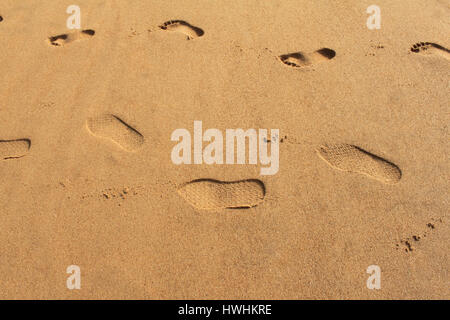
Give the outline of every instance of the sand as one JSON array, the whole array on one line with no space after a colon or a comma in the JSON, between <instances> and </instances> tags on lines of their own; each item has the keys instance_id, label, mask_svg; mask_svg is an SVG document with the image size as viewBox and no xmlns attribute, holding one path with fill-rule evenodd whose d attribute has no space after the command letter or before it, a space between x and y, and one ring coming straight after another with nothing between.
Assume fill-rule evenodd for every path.
<instances>
[{"instance_id":1,"label":"sand","mask_svg":"<svg viewBox=\"0 0 450 320\"><path fill-rule=\"evenodd\" d=\"M369 30L366 23L370 1L355 0L217 1L167 1L77 0L81 13L81 30L68 30L66 9L73 1L31 1L3 0L0 5L0 228L0 299L450 299L449 154L450 3L445 0L376 1L381 10L381 29ZM261 164L173 164L171 132L182 127L192 132L196 119L206 128L279 129L279 171L272 175L260 175ZM81 290L68 290L66 269L72 264L81 267ZM366 283L370 264L381 268L381 289L368 290Z\"/></svg>"}]
</instances>

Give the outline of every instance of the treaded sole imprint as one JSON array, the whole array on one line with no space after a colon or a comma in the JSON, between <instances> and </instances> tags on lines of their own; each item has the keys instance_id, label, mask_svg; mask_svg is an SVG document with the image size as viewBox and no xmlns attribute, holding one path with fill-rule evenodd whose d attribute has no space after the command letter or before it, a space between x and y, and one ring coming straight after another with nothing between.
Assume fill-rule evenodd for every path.
<instances>
[{"instance_id":1,"label":"treaded sole imprint","mask_svg":"<svg viewBox=\"0 0 450 320\"><path fill-rule=\"evenodd\" d=\"M99 116L87 119L86 124L88 131L94 136L111 140L123 149L129 152L135 152L144 144L144 137L136 130L114 115L110 114L105 114Z\"/></svg>"},{"instance_id":2,"label":"treaded sole imprint","mask_svg":"<svg viewBox=\"0 0 450 320\"><path fill-rule=\"evenodd\" d=\"M28 139L19 139L17 140L0 140L0 159L4 159L3 160L19 158L25 156L28 152L31 146L31 141Z\"/></svg>"},{"instance_id":3,"label":"treaded sole imprint","mask_svg":"<svg viewBox=\"0 0 450 320\"><path fill-rule=\"evenodd\" d=\"M205 210L248 208L254 207L263 201L265 196L265 187L262 181L254 179L228 182L209 179L199 179L187 183L183 185L178 189L178 193L189 203L195 208Z\"/></svg>"},{"instance_id":4,"label":"treaded sole imprint","mask_svg":"<svg viewBox=\"0 0 450 320\"><path fill-rule=\"evenodd\" d=\"M400 181L402 174L400 169L394 164L386 160L368 152L356 146L347 144L336 144L329 146L322 146L317 150L320 157L324 160L331 166L336 169L343 171L360 173L387 184L394 184Z\"/></svg>"}]
</instances>

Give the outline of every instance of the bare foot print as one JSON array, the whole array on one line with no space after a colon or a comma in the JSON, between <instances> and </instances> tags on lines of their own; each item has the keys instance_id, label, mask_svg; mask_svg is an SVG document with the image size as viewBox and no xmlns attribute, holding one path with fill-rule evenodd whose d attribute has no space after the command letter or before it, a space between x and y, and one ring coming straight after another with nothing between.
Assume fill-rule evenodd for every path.
<instances>
[{"instance_id":1,"label":"bare foot print","mask_svg":"<svg viewBox=\"0 0 450 320\"><path fill-rule=\"evenodd\" d=\"M0 140L0 159L6 160L9 159L13 159L20 158L26 155L28 152L31 146L31 141L28 139L20 139L16 140Z\"/></svg>"},{"instance_id":2,"label":"bare foot print","mask_svg":"<svg viewBox=\"0 0 450 320\"><path fill-rule=\"evenodd\" d=\"M224 209L229 208L233 209L240 208L250 208L255 206L264 200L265 194L265 185L259 180L245 180L228 182L209 179L202 179L189 182L183 185L178 189L178 193L189 203L196 209L211 210Z\"/></svg>"},{"instance_id":3,"label":"bare foot print","mask_svg":"<svg viewBox=\"0 0 450 320\"><path fill-rule=\"evenodd\" d=\"M87 129L94 136L110 140L126 151L131 152L137 151L144 143L144 137L136 130L114 115L110 114L107 114L92 118L89 118L86 122Z\"/></svg>"},{"instance_id":4,"label":"bare foot print","mask_svg":"<svg viewBox=\"0 0 450 320\"><path fill-rule=\"evenodd\" d=\"M90 29L86 29L88 30L77 31L72 33L59 35L50 37L48 39L50 45L57 46L63 46L69 43L80 40L90 38L95 35L95 31Z\"/></svg>"},{"instance_id":5,"label":"bare foot print","mask_svg":"<svg viewBox=\"0 0 450 320\"><path fill-rule=\"evenodd\" d=\"M306 53L298 52L289 54L281 55L278 58L285 64L289 66L298 68L303 67L311 66L319 63L333 59L335 57L336 53L333 49L323 48L311 53Z\"/></svg>"},{"instance_id":6,"label":"bare foot print","mask_svg":"<svg viewBox=\"0 0 450 320\"><path fill-rule=\"evenodd\" d=\"M394 164L388 161L366 151L356 146L345 144L335 144L337 145L323 146L317 150L320 157L324 160L331 166L336 169L349 172L354 172L362 174L387 184L396 184L401 178L402 174L399 168Z\"/></svg>"},{"instance_id":7,"label":"bare foot print","mask_svg":"<svg viewBox=\"0 0 450 320\"><path fill-rule=\"evenodd\" d=\"M410 50L414 53L416 53L424 55L437 55L445 58L449 60L450 60L450 50L447 49L435 43L425 42L421 42L413 45Z\"/></svg>"},{"instance_id":8,"label":"bare foot print","mask_svg":"<svg viewBox=\"0 0 450 320\"><path fill-rule=\"evenodd\" d=\"M200 37L204 35L204 31L201 29L197 27L193 26L186 22L181 20L172 20L164 23L164 24L158 27L163 30L170 31L179 32L186 35L187 36L187 40L189 40Z\"/></svg>"}]
</instances>

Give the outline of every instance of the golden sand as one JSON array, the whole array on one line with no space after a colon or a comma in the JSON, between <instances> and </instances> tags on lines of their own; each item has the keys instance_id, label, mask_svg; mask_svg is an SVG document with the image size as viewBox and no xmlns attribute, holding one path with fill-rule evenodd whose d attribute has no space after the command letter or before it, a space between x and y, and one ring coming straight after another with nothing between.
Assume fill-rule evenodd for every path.
<instances>
[{"instance_id":1,"label":"golden sand","mask_svg":"<svg viewBox=\"0 0 450 320\"><path fill-rule=\"evenodd\" d=\"M73 1L0 1L0 227L0 299L220 299L336 299L449 298L449 154L450 4L444 0L376 0L381 10L381 29L367 28L369 2L360 0L210 1L161 1L79 0L74 3L81 8L81 29L68 30L66 9ZM196 120L224 132L228 128L280 129L278 173L260 176L260 164L228 165L175 165L171 160L173 130L191 127ZM81 290L68 290L66 269L73 264L81 269ZM366 285L368 265L381 267L381 289L369 290Z\"/></svg>"}]
</instances>

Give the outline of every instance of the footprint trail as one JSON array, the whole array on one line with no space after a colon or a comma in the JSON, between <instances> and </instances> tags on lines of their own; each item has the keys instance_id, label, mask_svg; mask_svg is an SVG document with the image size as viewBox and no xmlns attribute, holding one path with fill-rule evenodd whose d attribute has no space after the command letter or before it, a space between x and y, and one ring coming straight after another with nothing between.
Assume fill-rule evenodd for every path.
<instances>
[{"instance_id":1,"label":"footprint trail","mask_svg":"<svg viewBox=\"0 0 450 320\"><path fill-rule=\"evenodd\" d=\"M335 57L336 53L333 49L323 48L311 53L305 53L299 52L281 55L278 57L280 61L289 66L298 68L311 66L319 63L333 59Z\"/></svg>"},{"instance_id":2,"label":"footprint trail","mask_svg":"<svg viewBox=\"0 0 450 320\"><path fill-rule=\"evenodd\" d=\"M172 20L166 22L162 24L162 25L158 27L163 30L170 31L179 32L187 36L187 40L189 40L200 37L204 35L204 31L201 29L197 27L193 26L186 22L181 20Z\"/></svg>"},{"instance_id":3,"label":"footprint trail","mask_svg":"<svg viewBox=\"0 0 450 320\"><path fill-rule=\"evenodd\" d=\"M97 137L111 140L124 150L130 152L135 152L144 144L144 137L136 130L114 115L110 114L105 114L97 117L89 118L86 122L87 130L93 135Z\"/></svg>"},{"instance_id":4,"label":"footprint trail","mask_svg":"<svg viewBox=\"0 0 450 320\"><path fill-rule=\"evenodd\" d=\"M69 43L76 41L85 39L90 38L95 35L95 31L90 29L86 29L88 30L77 31L72 33L59 35L50 37L48 39L50 45L57 46L63 46Z\"/></svg>"},{"instance_id":5,"label":"footprint trail","mask_svg":"<svg viewBox=\"0 0 450 320\"><path fill-rule=\"evenodd\" d=\"M205 210L249 208L256 206L264 200L265 194L265 185L259 180L245 180L228 182L209 179L202 179L189 182L183 185L178 189L178 193L189 203L195 208Z\"/></svg>"},{"instance_id":6,"label":"footprint trail","mask_svg":"<svg viewBox=\"0 0 450 320\"><path fill-rule=\"evenodd\" d=\"M25 156L28 152L31 146L31 141L28 139L19 139L17 140L0 140L0 159L4 159L3 160L19 158Z\"/></svg>"},{"instance_id":7,"label":"footprint trail","mask_svg":"<svg viewBox=\"0 0 450 320\"><path fill-rule=\"evenodd\" d=\"M347 144L335 144L337 145L323 146L317 150L320 157L334 168L342 171L359 173L367 176L387 184L394 184L400 181L402 174L399 168L394 164L388 161L366 151L356 146Z\"/></svg>"}]
</instances>

